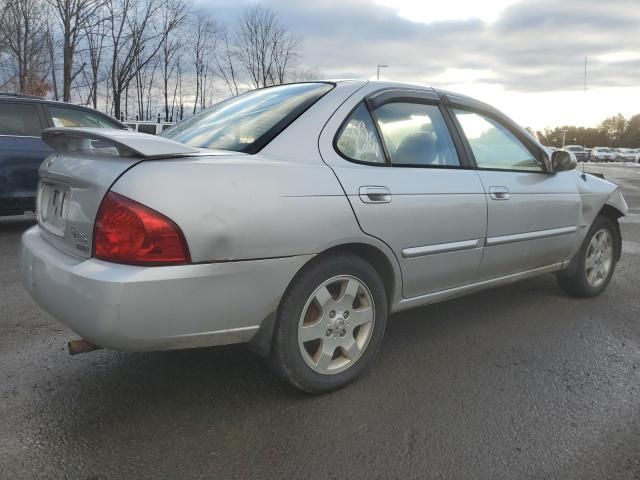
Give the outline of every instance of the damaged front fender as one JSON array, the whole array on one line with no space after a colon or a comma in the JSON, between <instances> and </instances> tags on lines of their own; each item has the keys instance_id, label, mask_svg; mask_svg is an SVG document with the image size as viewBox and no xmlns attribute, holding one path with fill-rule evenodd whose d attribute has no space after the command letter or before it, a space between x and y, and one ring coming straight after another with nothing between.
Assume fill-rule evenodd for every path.
<instances>
[{"instance_id":1,"label":"damaged front fender","mask_svg":"<svg viewBox=\"0 0 640 480\"><path fill-rule=\"evenodd\" d=\"M619 216L623 216L627 215L628 211L628 206L618 186L609 197L605 203L619 212Z\"/></svg>"}]
</instances>

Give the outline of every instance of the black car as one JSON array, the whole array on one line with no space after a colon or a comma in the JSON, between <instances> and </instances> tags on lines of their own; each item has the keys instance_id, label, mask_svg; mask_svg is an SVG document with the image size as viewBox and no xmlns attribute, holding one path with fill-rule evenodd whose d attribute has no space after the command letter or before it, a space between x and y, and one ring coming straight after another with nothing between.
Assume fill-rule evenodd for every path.
<instances>
[{"instance_id":1,"label":"black car","mask_svg":"<svg viewBox=\"0 0 640 480\"><path fill-rule=\"evenodd\" d=\"M38 177L38 168L46 156L54 151L42 141L40 136L43 129L51 127L87 127L121 129L127 129L126 125L104 114L92 109L60 102L46 100L33 96L13 94L0 94L0 216L21 214L27 211L34 211Z\"/></svg>"}]
</instances>

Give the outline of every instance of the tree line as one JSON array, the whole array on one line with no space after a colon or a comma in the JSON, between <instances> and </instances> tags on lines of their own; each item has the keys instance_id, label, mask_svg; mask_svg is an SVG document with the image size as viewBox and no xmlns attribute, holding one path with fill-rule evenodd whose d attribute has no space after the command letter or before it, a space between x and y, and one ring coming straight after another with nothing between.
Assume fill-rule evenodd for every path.
<instances>
[{"instance_id":1,"label":"tree line","mask_svg":"<svg viewBox=\"0 0 640 480\"><path fill-rule=\"evenodd\" d=\"M627 119L621 113L603 120L597 127L587 127L565 126L545 129L537 132L537 137L543 144L559 148L562 147L563 137L566 145L575 144L591 148L596 146L611 147L640 148L640 114L634 115Z\"/></svg>"},{"instance_id":2,"label":"tree line","mask_svg":"<svg viewBox=\"0 0 640 480\"><path fill-rule=\"evenodd\" d=\"M301 36L287 28L274 10L259 4L248 6L233 25L220 22L209 11L195 8L190 0L0 0L0 91L32 94L85 105L102 110L118 118L150 119L162 116L165 121L177 121L209 105L221 94L237 94L244 90L299 80L318 78L318 71L300 66Z\"/></svg>"}]
</instances>

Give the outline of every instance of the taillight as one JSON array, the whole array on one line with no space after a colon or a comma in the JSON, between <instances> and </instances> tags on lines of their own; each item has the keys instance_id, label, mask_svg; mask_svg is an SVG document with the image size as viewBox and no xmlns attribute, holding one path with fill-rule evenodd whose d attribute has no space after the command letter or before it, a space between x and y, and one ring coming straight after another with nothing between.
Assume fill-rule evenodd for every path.
<instances>
[{"instance_id":1,"label":"taillight","mask_svg":"<svg viewBox=\"0 0 640 480\"><path fill-rule=\"evenodd\" d=\"M128 198L110 191L104 199L98 211L94 230L93 253L96 258L112 262L139 265L173 265L189 263L190 259L187 245L180 229L173 221L158 212Z\"/></svg>"}]
</instances>

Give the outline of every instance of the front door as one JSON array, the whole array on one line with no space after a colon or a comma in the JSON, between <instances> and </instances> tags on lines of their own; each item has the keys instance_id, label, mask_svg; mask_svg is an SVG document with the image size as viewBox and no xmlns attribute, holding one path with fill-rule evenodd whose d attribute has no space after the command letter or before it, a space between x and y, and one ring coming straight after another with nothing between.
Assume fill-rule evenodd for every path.
<instances>
[{"instance_id":1,"label":"front door","mask_svg":"<svg viewBox=\"0 0 640 480\"><path fill-rule=\"evenodd\" d=\"M474 170L465 169L450 133L436 95L412 99L405 93L399 98L386 97L382 100L371 99L358 105L345 120L332 141L326 137L321 143L322 156L334 170L346 193L363 231L382 240L392 248L401 266L403 282L402 291L405 299L473 282L481 261L486 230L487 206L482 184Z\"/></svg>"},{"instance_id":2,"label":"front door","mask_svg":"<svg viewBox=\"0 0 640 480\"><path fill-rule=\"evenodd\" d=\"M534 152L503 123L482 112L453 107L453 112L471 150L484 188L488 206L488 217L486 246L480 272L480 279L488 279L555 264L564 261L576 240L580 203L580 197L574 181L568 178L569 172L553 174L547 173Z\"/></svg>"}]
</instances>

